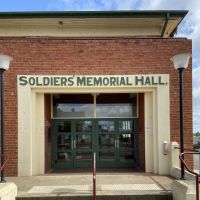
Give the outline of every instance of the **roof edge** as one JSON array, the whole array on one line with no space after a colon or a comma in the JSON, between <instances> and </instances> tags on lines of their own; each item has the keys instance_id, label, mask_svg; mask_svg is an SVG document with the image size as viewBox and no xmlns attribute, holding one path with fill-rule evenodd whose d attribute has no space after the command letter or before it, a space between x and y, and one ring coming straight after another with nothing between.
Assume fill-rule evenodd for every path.
<instances>
[{"instance_id":1,"label":"roof edge","mask_svg":"<svg viewBox=\"0 0 200 200\"><path fill-rule=\"evenodd\" d=\"M18 19L25 18L29 19L34 18L142 18L151 17L153 18L166 17L167 13L169 13L170 18L173 17L179 17L183 18L187 15L188 11L189 10L136 10L131 10L125 11L119 10L121 11L44 11L24 12L0 12L0 19Z\"/></svg>"}]
</instances>

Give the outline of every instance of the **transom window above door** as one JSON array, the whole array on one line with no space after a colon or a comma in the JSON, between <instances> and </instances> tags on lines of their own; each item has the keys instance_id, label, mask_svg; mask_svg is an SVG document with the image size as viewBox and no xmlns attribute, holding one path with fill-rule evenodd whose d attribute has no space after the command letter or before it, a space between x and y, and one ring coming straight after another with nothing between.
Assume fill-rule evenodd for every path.
<instances>
[{"instance_id":1,"label":"transom window above door","mask_svg":"<svg viewBox=\"0 0 200 200\"><path fill-rule=\"evenodd\" d=\"M133 93L132 94L126 93L118 93L106 94L103 93L99 94L52 94L53 108L53 118L121 118L123 117L128 118L137 117L138 110L137 105L137 94Z\"/></svg>"}]
</instances>

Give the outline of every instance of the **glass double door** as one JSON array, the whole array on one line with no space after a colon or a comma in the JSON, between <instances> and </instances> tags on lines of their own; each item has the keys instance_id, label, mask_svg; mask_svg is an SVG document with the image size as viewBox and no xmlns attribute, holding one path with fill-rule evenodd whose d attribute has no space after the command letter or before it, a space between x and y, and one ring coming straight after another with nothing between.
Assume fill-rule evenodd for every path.
<instances>
[{"instance_id":1,"label":"glass double door","mask_svg":"<svg viewBox=\"0 0 200 200\"><path fill-rule=\"evenodd\" d=\"M137 166L137 144L136 119L70 119L54 119L52 122L52 168L85 168L92 167L92 156L93 152L96 152L97 164L97 168L118 168L131 167L133 168Z\"/></svg>"},{"instance_id":2,"label":"glass double door","mask_svg":"<svg viewBox=\"0 0 200 200\"><path fill-rule=\"evenodd\" d=\"M102 119L96 121L96 131L95 133L97 141L96 149L97 155L97 166L100 167L104 168L108 167L108 168L112 167L116 168L121 167L121 168L128 167L136 167L137 163L137 146L136 142L137 134L135 130L136 130L136 119L110 119L108 120Z\"/></svg>"}]
</instances>

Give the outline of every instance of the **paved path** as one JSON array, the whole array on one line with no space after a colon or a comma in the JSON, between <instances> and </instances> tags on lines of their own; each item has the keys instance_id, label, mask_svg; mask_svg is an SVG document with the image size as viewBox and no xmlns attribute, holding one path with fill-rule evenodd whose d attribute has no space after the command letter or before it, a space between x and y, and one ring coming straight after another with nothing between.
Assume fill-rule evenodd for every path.
<instances>
[{"instance_id":1,"label":"paved path","mask_svg":"<svg viewBox=\"0 0 200 200\"><path fill-rule=\"evenodd\" d=\"M74 174L70 174L50 174L41 176L23 177L8 177L5 179L9 182L13 182L17 185L18 189L18 196L58 196L63 195L67 196L80 195L92 195L92 173L84 173ZM172 178L165 176L160 176L148 173L127 173L97 173L97 195L121 195L144 194L153 194L170 193L171 188Z\"/></svg>"},{"instance_id":2,"label":"paved path","mask_svg":"<svg viewBox=\"0 0 200 200\"><path fill-rule=\"evenodd\" d=\"M193 155L193 159L194 167L195 170L199 170L199 155Z\"/></svg>"}]
</instances>

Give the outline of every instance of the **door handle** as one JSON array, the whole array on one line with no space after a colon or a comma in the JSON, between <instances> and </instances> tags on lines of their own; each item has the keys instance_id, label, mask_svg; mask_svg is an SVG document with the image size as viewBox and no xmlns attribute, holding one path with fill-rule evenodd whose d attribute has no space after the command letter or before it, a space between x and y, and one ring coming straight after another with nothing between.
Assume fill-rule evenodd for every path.
<instances>
[{"instance_id":1,"label":"door handle","mask_svg":"<svg viewBox=\"0 0 200 200\"><path fill-rule=\"evenodd\" d=\"M117 148L117 140L115 140L115 148Z\"/></svg>"},{"instance_id":2,"label":"door handle","mask_svg":"<svg viewBox=\"0 0 200 200\"><path fill-rule=\"evenodd\" d=\"M74 149L76 149L76 139L74 139Z\"/></svg>"},{"instance_id":3,"label":"door handle","mask_svg":"<svg viewBox=\"0 0 200 200\"><path fill-rule=\"evenodd\" d=\"M71 140L71 147L72 151L74 147L73 143L73 140Z\"/></svg>"},{"instance_id":4,"label":"door handle","mask_svg":"<svg viewBox=\"0 0 200 200\"><path fill-rule=\"evenodd\" d=\"M119 139L116 139L115 142L115 148L119 148Z\"/></svg>"}]
</instances>

